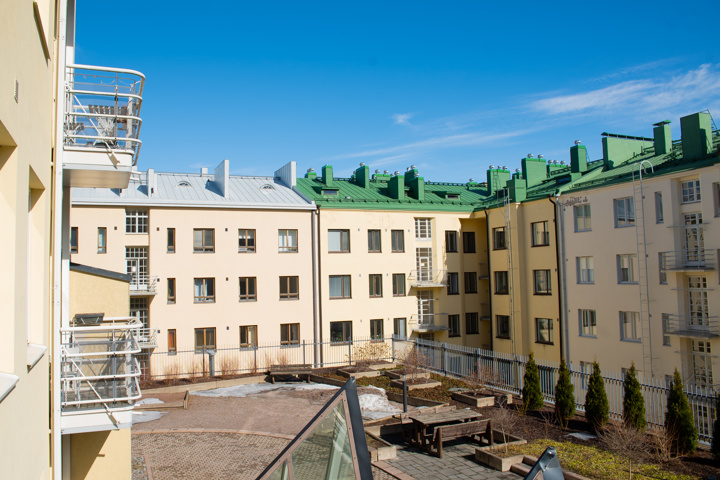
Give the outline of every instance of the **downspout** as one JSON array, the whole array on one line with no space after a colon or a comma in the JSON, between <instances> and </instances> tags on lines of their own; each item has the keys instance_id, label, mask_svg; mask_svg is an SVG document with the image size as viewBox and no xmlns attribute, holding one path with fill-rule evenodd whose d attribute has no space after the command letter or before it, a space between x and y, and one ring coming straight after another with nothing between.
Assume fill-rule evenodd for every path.
<instances>
[{"instance_id":1,"label":"downspout","mask_svg":"<svg viewBox=\"0 0 720 480\"><path fill-rule=\"evenodd\" d=\"M316 216L316 231L315 235L316 241L313 243L317 245L315 256L315 262L317 274L315 280L316 284L315 286L317 294L314 301L316 306L317 315L316 322L317 337L316 352L316 361L318 358L321 368L324 364L324 358L322 346L322 321L323 317L322 310L322 289L320 280L322 277L322 266L319 260L321 243L320 238L321 226L320 205L317 205Z\"/></svg>"},{"instance_id":2,"label":"downspout","mask_svg":"<svg viewBox=\"0 0 720 480\"><path fill-rule=\"evenodd\" d=\"M490 232L489 223L488 212L487 207L483 207L483 211L485 215L486 225L487 249L488 280L488 299L490 323L490 350L493 351L494 347L493 322L492 298L491 277L492 277L491 272L492 272L490 260L491 256L490 254L491 248L491 236Z\"/></svg>"},{"instance_id":3,"label":"downspout","mask_svg":"<svg viewBox=\"0 0 720 480\"><path fill-rule=\"evenodd\" d=\"M317 210L315 209L310 212L311 224L312 250L312 271L313 293L313 329L314 351L314 367L317 368L320 360L319 333L319 316L318 293L318 276L317 272L318 264L318 236L316 230L316 222Z\"/></svg>"},{"instance_id":4,"label":"downspout","mask_svg":"<svg viewBox=\"0 0 720 480\"><path fill-rule=\"evenodd\" d=\"M560 194L556 192L554 201L552 195L548 195L548 199L554 206L554 219L556 234L556 262L558 270L558 283L559 287L558 298L558 306L560 318L558 320L560 324L558 329L559 333L559 339L561 347L560 352L561 359L564 359L568 364L570 361L569 348L569 344L566 343L569 338L568 324L566 315L567 291L565 268L565 262L564 239L563 235L564 231L564 216L561 210ZM557 214L560 210L560 215Z\"/></svg>"}]
</instances>

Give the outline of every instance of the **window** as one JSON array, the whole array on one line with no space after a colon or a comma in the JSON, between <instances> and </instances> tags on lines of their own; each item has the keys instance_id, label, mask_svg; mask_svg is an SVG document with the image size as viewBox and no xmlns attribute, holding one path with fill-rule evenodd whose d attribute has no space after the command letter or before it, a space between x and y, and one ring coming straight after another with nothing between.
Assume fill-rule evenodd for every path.
<instances>
[{"instance_id":1,"label":"window","mask_svg":"<svg viewBox=\"0 0 720 480\"><path fill-rule=\"evenodd\" d=\"M693 180L681 182L682 200L682 204L689 203L693 203L701 201L700 184L699 179L695 179Z\"/></svg>"},{"instance_id":2,"label":"window","mask_svg":"<svg viewBox=\"0 0 720 480\"><path fill-rule=\"evenodd\" d=\"M176 303L176 282L175 278L168 278L167 281L167 302L168 304L172 304Z\"/></svg>"},{"instance_id":3,"label":"window","mask_svg":"<svg viewBox=\"0 0 720 480\"><path fill-rule=\"evenodd\" d=\"M209 328L195 328L195 353L204 353L207 349L216 349L216 330L214 326Z\"/></svg>"},{"instance_id":4,"label":"window","mask_svg":"<svg viewBox=\"0 0 720 480\"><path fill-rule=\"evenodd\" d=\"M464 289L465 293L477 293L477 274L474 272L464 272Z\"/></svg>"},{"instance_id":5,"label":"window","mask_svg":"<svg viewBox=\"0 0 720 480\"><path fill-rule=\"evenodd\" d=\"M281 334L281 345L299 345L300 342L299 337L299 331L300 323L293 323L291 324L280 324Z\"/></svg>"},{"instance_id":6,"label":"window","mask_svg":"<svg viewBox=\"0 0 720 480\"><path fill-rule=\"evenodd\" d=\"M466 323L466 334L479 334L479 318L478 313L474 312L474 313L465 313Z\"/></svg>"},{"instance_id":7,"label":"window","mask_svg":"<svg viewBox=\"0 0 720 480\"><path fill-rule=\"evenodd\" d=\"M663 346L671 346L671 339L669 334L670 330L670 315L663 313L662 316L662 324L663 342Z\"/></svg>"},{"instance_id":8,"label":"window","mask_svg":"<svg viewBox=\"0 0 720 480\"><path fill-rule=\"evenodd\" d=\"M499 338L510 339L510 317L506 315L496 315L496 337Z\"/></svg>"},{"instance_id":9,"label":"window","mask_svg":"<svg viewBox=\"0 0 720 480\"><path fill-rule=\"evenodd\" d=\"M351 298L351 279L350 275L331 275L329 278L329 295L331 299Z\"/></svg>"},{"instance_id":10,"label":"window","mask_svg":"<svg viewBox=\"0 0 720 480\"><path fill-rule=\"evenodd\" d=\"M587 231L591 231L591 209L590 204L583 204L574 206L574 217L575 231L578 232Z\"/></svg>"},{"instance_id":11,"label":"window","mask_svg":"<svg viewBox=\"0 0 720 480\"><path fill-rule=\"evenodd\" d=\"M535 318L536 328L536 343L553 344L553 320L548 318Z\"/></svg>"},{"instance_id":12,"label":"window","mask_svg":"<svg viewBox=\"0 0 720 480\"><path fill-rule=\"evenodd\" d=\"M98 227L98 253L103 254L107 253L107 227Z\"/></svg>"},{"instance_id":13,"label":"window","mask_svg":"<svg viewBox=\"0 0 720 480\"><path fill-rule=\"evenodd\" d=\"M149 229L149 219L147 210L126 209L126 233L148 233Z\"/></svg>"},{"instance_id":14,"label":"window","mask_svg":"<svg viewBox=\"0 0 720 480\"><path fill-rule=\"evenodd\" d=\"M405 279L405 274L393 274L392 278L393 280L393 296L406 296Z\"/></svg>"},{"instance_id":15,"label":"window","mask_svg":"<svg viewBox=\"0 0 720 480\"><path fill-rule=\"evenodd\" d=\"M196 253L214 253L214 229L193 229L193 251Z\"/></svg>"},{"instance_id":16,"label":"window","mask_svg":"<svg viewBox=\"0 0 720 480\"><path fill-rule=\"evenodd\" d=\"M547 295L551 294L550 275L550 270L533 270L534 282L534 295Z\"/></svg>"},{"instance_id":17,"label":"window","mask_svg":"<svg viewBox=\"0 0 720 480\"><path fill-rule=\"evenodd\" d=\"M496 250L507 249L506 234L505 227L499 227L493 229L493 248Z\"/></svg>"},{"instance_id":18,"label":"window","mask_svg":"<svg viewBox=\"0 0 720 480\"><path fill-rule=\"evenodd\" d=\"M215 302L214 278L194 278L194 303L208 303Z\"/></svg>"},{"instance_id":19,"label":"window","mask_svg":"<svg viewBox=\"0 0 720 480\"><path fill-rule=\"evenodd\" d=\"M177 355L177 340L176 329L168 329L168 341L167 339L168 347L168 355Z\"/></svg>"},{"instance_id":20,"label":"window","mask_svg":"<svg viewBox=\"0 0 720 480\"><path fill-rule=\"evenodd\" d=\"M457 272L449 272L447 275L447 295L455 295L459 294L459 284L458 286L459 277Z\"/></svg>"},{"instance_id":21,"label":"window","mask_svg":"<svg viewBox=\"0 0 720 480\"><path fill-rule=\"evenodd\" d=\"M238 253L247 253L256 252L256 233L255 229L238 229Z\"/></svg>"},{"instance_id":22,"label":"window","mask_svg":"<svg viewBox=\"0 0 720 480\"><path fill-rule=\"evenodd\" d=\"M330 330L331 342L336 343L347 343L352 341L352 321L337 321L335 322L330 322Z\"/></svg>"},{"instance_id":23,"label":"window","mask_svg":"<svg viewBox=\"0 0 720 480\"><path fill-rule=\"evenodd\" d=\"M532 230L532 246L545 246L549 245L549 240L548 221L543 221L541 222L536 222L531 224Z\"/></svg>"},{"instance_id":24,"label":"window","mask_svg":"<svg viewBox=\"0 0 720 480\"><path fill-rule=\"evenodd\" d=\"M692 362L692 367L693 379L688 383L693 383L698 386L709 387L713 385L712 365L711 346L710 342L691 340Z\"/></svg>"},{"instance_id":25,"label":"window","mask_svg":"<svg viewBox=\"0 0 720 480\"><path fill-rule=\"evenodd\" d=\"M175 253L176 244L175 235L175 228L168 228L167 231L167 253Z\"/></svg>"},{"instance_id":26,"label":"window","mask_svg":"<svg viewBox=\"0 0 720 480\"><path fill-rule=\"evenodd\" d=\"M299 299L299 276L280 276L279 279L279 283L280 299Z\"/></svg>"},{"instance_id":27,"label":"window","mask_svg":"<svg viewBox=\"0 0 720 480\"><path fill-rule=\"evenodd\" d=\"M257 301L256 284L256 277L239 277L239 301Z\"/></svg>"},{"instance_id":28,"label":"window","mask_svg":"<svg viewBox=\"0 0 720 480\"><path fill-rule=\"evenodd\" d=\"M617 256L618 279L618 283L637 283L636 271L637 261L637 255L633 254L625 254Z\"/></svg>"},{"instance_id":29,"label":"window","mask_svg":"<svg viewBox=\"0 0 720 480\"><path fill-rule=\"evenodd\" d=\"M130 305L129 312L130 316L136 317L143 325L146 329L149 325L149 304L148 297L130 297Z\"/></svg>"},{"instance_id":30,"label":"window","mask_svg":"<svg viewBox=\"0 0 720 480\"><path fill-rule=\"evenodd\" d=\"M495 289L495 294L508 294L508 271L494 271Z\"/></svg>"},{"instance_id":31,"label":"window","mask_svg":"<svg viewBox=\"0 0 720 480\"><path fill-rule=\"evenodd\" d=\"M620 334L621 340L625 341L640 342L638 323L639 314L636 312L620 312L620 324L621 330Z\"/></svg>"},{"instance_id":32,"label":"window","mask_svg":"<svg viewBox=\"0 0 720 480\"><path fill-rule=\"evenodd\" d=\"M663 223L664 221L663 209L662 198L662 192L655 192L654 196L655 200L655 205L656 223Z\"/></svg>"},{"instance_id":33,"label":"window","mask_svg":"<svg viewBox=\"0 0 720 480\"><path fill-rule=\"evenodd\" d=\"M393 322L394 326L394 335L402 337L406 337L406 318L394 318Z\"/></svg>"},{"instance_id":34,"label":"window","mask_svg":"<svg viewBox=\"0 0 720 480\"><path fill-rule=\"evenodd\" d=\"M383 297L382 286L382 274L369 274L369 297Z\"/></svg>"},{"instance_id":35,"label":"window","mask_svg":"<svg viewBox=\"0 0 720 480\"><path fill-rule=\"evenodd\" d=\"M256 348L258 344L257 339L257 326L253 325L249 326L239 326L240 342L240 347L249 348Z\"/></svg>"},{"instance_id":36,"label":"window","mask_svg":"<svg viewBox=\"0 0 720 480\"><path fill-rule=\"evenodd\" d=\"M476 249L475 232L463 232L463 253L476 253Z\"/></svg>"},{"instance_id":37,"label":"window","mask_svg":"<svg viewBox=\"0 0 720 480\"><path fill-rule=\"evenodd\" d=\"M580 331L580 335L583 336L596 337L596 310L589 310L581 309L579 311Z\"/></svg>"},{"instance_id":38,"label":"window","mask_svg":"<svg viewBox=\"0 0 720 480\"><path fill-rule=\"evenodd\" d=\"M667 273L665 269L666 259L666 252L658 252L659 272L659 284L667 284Z\"/></svg>"},{"instance_id":39,"label":"window","mask_svg":"<svg viewBox=\"0 0 720 480\"><path fill-rule=\"evenodd\" d=\"M298 245L297 230L281 229L279 232L279 252L284 253L294 253L298 252Z\"/></svg>"},{"instance_id":40,"label":"window","mask_svg":"<svg viewBox=\"0 0 720 480\"><path fill-rule=\"evenodd\" d=\"M415 229L416 239L421 240L429 240L432 238L431 223L431 218L415 218Z\"/></svg>"},{"instance_id":41,"label":"window","mask_svg":"<svg viewBox=\"0 0 720 480\"><path fill-rule=\"evenodd\" d=\"M346 253L350 252L350 245L349 230L336 230L328 230L328 252L333 253Z\"/></svg>"},{"instance_id":42,"label":"window","mask_svg":"<svg viewBox=\"0 0 720 480\"><path fill-rule=\"evenodd\" d=\"M615 199L613 200L614 204L615 226L617 228L621 227L634 226L635 222L633 198L628 196L627 198Z\"/></svg>"},{"instance_id":43,"label":"window","mask_svg":"<svg viewBox=\"0 0 720 480\"><path fill-rule=\"evenodd\" d=\"M370 319L370 335L372 340L383 340L384 336L383 329L383 319Z\"/></svg>"},{"instance_id":44,"label":"window","mask_svg":"<svg viewBox=\"0 0 720 480\"><path fill-rule=\"evenodd\" d=\"M391 230L391 249L393 253L400 253L404 252L404 230Z\"/></svg>"},{"instance_id":45,"label":"window","mask_svg":"<svg viewBox=\"0 0 720 480\"><path fill-rule=\"evenodd\" d=\"M78 227L71 227L70 242L70 253L73 254L77 254L78 252Z\"/></svg>"},{"instance_id":46,"label":"window","mask_svg":"<svg viewBox=\"0 0 720 480\"><path fill-rule=\"evenodd\" d=\"M458 252L458 231L445 231L446 253L454 253Z\"/></svg>"},{"instance_id":47,"label":"window","mask_svg":"<svg viewBox=\"0 0 720 480\"><path fill-rule=\"evenodd\" d=\"M713 183L713 194L714 210L714 214L716 217L720 216L720 183Z\"/></svg>"},{"instance_id":48,"label":"window","mask_svg":"<svg viewBox=\"0 0 720 480\"><path fill-rule=\"evenodd\" d=\"M594 274L593 257L577 257L577 283L582 284L594 284Z\"/></svg>"},{"instance_id":49,"label":"window","mask_svg":"<svg viewBox=\"0 0 720 480\"><path fill-rule=\"evenodd\" d=\"M449 337L457 337L461 336L460 327L460 316L455 314L448 316L449 328Z\"/></svg>"},{"instance_id":50,"label":"window","mask_svg":"<svg viewBox=\"0 0 720 480\"><path fill-rule=\"evenodd\" d=\"M381 230L368 230L368 252L373 253L381 253Z\"/></svg>"}]
</instances>

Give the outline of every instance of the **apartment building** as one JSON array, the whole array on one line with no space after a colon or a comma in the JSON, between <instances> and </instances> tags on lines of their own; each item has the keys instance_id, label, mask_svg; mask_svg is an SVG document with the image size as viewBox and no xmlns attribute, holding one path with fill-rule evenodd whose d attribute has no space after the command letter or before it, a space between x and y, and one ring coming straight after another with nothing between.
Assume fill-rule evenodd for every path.
<instances>
[{"instance_id":1,"label":"apartment building","mask_svg":"<svg viewBox=\"0 0 720 480\"><path fill-rule=\"evenodd\" d=\"M316 203L318 212L317 233L319 253L320 336L339 343L347 342L353 337L383 338L392 334L403 336L413 335L433 340L490 349L487 244L483 220L473 218L474 205L483 199L483 190L472 180L464 184L426 182L413 165L404 172L376 172L371 175L369 167L362 164L350 178L334 178L332 166L326 165L319 176L312 168L298 182L298 191Z\"/></svg>"},{"instance_id":2,"label":"apartment building","mask_svg":"<svg viewBox=\"0 0 720 480\"><path fill-rule=\"evenodd\" d=\"M712 293L720 283L717 264L720 233L720 159L718 155L720 139L708 113L698 113L681 118L681 140L672 142L670 122L655 123L652 138L603 134L603 160L589 167L587 174L559 197L562 208L562 245L566 296L564 307L567 330L566 358L587 365L596 359L604 369L619 371L634 363L644 376L668 379L678 367L685 382L713 388L720 373L715 352L720 351L717 294Z\"/></svg>"},{"instance_id":3,"label":"apartment building","mask_svg":"<svg viewBox=\"0 0 720 480\"><path fill-rule=\"evenodd\" d=\"M229 174L229 161L224 159L211 174L204 167L199 174L160 173L153 170L136 174L125 189L77 188L72 191L72 260L76 262L130 274L130 311L144 324L141 339L143 348L170 352L195 351L200 353L226 346L254 347L260 344L296 345L315 339L314 320L313 223L315 206L293 190L295 183L295 164L291 162L268 177L235 176ZM161 375L168 364L153 366L148 366L153 375Z\"/></svg>"}]
</instances>

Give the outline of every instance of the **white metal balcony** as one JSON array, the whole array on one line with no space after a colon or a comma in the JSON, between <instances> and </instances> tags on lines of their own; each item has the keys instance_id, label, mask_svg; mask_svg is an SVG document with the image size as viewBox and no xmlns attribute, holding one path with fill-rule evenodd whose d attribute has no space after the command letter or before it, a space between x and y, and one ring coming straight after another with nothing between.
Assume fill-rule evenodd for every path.
<instances>
[{"instance_id":1,"label":"white metal balcony","mask_svg":"<svg viewBox=\"0 0 720 480\"><path fill-rule=\"evenodd\" d=\"M663 271L689 272L714 270L716 267L716 256L713 250L707 249L684 249L680 251L662 252L660 269Z\"/></svg>"},{"instance_id":2,"label":"white metal balcony","mask_svg":"<svg viewBox=\"0 0 720 480\"><path fill-rule=\"evenodd\" d=\"M65 87L66 92L64 116L63 162L65 186L78 187L127 188L132 167L136 164L141 144L139 137L141 122L140 113L145 76L135 70L83 65L69 65L66 70Z\"/></svg>"},{"instance_id":3,"label":"white metal balcony","mask_svg":"<svg viewBox=\"0 0 720 480\"><path fill-rule=\"evenodd\" d=\"M61 385L62 425L63 433L74 433L122 428L129 426L132 420L132 408L136 400L141 397L138 381L141 371L136 356L141 350L136 339L143 324L134 317L104 318L97 325L83 324L61 329Z\"/></svg>"},{"instance_id":4,"label":"white metal balcony","mask_svg":"<svg viewBox=\"0 0 720 480\"><path fill-rule=\"evenodd\" d=\"M450 328L446 326L447 322L447 314L443 313L426 313L424 314L416 314L412 315L408 323L411 330L422 333L427 332L444 331Z\"/></svg>"},{"instance_id":5,"label":"white metal balcony","mask_svg":"<svg viewBox=\"0 0 720 480\"><path fill-rule=\"evenodd\" d=\"M157 285L159 280L157 276L139 275L133 274L130 284L130 296L140 296L157 295Z\"/></svg>"},{"instance_id":6,"label":"white metal balcony","mask_svg":"<svg viewBox=\"0 0 720 480\"><path fill-rule=\"evenodd\" d=\"M720 336L720 327L716 316L696 315L668 315L667 331L668 334L691 338L711 338Z\"/></svg>"},{"instance_id":7,"label":"white metal balcony","mask_svg":"<svg viewBox=\"0 0 720 480\"><path fill-rule=\"evenodd\" d=\"M445 274L446 270L422 269L411 271L409 278L411 286L417 288L437 288L446 286Z\"/></svg>"},{"instance_id":8,"label":"white metal balcony","mask_svg":"<svg viewBox=\"0 0 720 480\"><path fill-rule=\"evenodd\" d=\"M158 330L146 327L141 327L138 332L137 341L140 348L145 349L152 349L157 348L157 331Z\"/></svg>"}]
</instances>

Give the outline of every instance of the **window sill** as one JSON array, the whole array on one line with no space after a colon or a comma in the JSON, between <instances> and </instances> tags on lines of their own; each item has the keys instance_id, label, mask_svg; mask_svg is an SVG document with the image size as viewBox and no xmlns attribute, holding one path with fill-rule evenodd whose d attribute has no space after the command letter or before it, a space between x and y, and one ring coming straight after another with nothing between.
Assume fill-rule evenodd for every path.
<instances>
[{"instance_id":1,"label":"window sill","mask_svg":"<svg viewBox=\"0 0 720 480\"><path fill-rule=\"evenodd\" d=\"M554 342L549 342L539 341L534 342L537 344L546 345L554 345Z\"/></svg>"},{"instance_id":2,"label":"window sill","mask_svg":"<svg viewBox=\"0 0 720 480\"><path fill-rule=\"evenodd\" d=\"M294 297L292 298L281 298L278 300L283 301L295 301L299 300L299 297Z\"/></svg>"},{"instance_id":3,"label":"window sill","mask_svg":"<svg viewBox=\"0 0 720 480\"><path fill-rule=\"evenodd\" d=\"M631 281L633 282L618 282L618 285L637 285L640 283L636 281Z\"/></svg>"},{"instance_id":4,"label":"window sill","mask_svg":"<svg viewBox=\"0 0 720 480\"><path fill-rule=\"evenodd\" d=\"M630 228L635 227L635 225L615 225L615 228Z\"/></svg>"},{"instance_id":5,"label":"window sill","mask_svg":"<svg viewBox=\"0 0 720 480\"><path fill-rule=\"evenodd\" d=\"M383 298L383 296L381 295L370 295L369 298Z\"/></svg>"},{"instance_id":6,"label":"window sill","mask_svg":"<svg viewBox=\"0 0 720 480\"><path fill-rule=\"evenodd\" d=\"M405 253L404 250L392 250L391 253Z\"/></svg>"},{"instance_id":7,"label":"window sill","mask_svg":"<svg viewBox=\"0 0 720 480\"><path fill-rule=\"evenodd\" d=\"M510 337L508 336L499 336L499 335L494 338L499 339L510 340Z\"/></svg>"},{"instance_id":8,"label":"window sill","mask_svg":"<svg viewBox=\"0 0 720 480\"><path fill-rule=\"evenodd\" d=\"M574 233L579 233L592 232L592 229L585 229L581 230L575 230Z\"/></svg>"},{"instance_id":9,"label":"window sill","mask_svg":"<svg viewBox=\"0 0 720 480\"><path fill-rule=\"evenodd\" d=\"M382 251L378 250L369 250L368 253L382 253Z\"/></svg>"},{"instance_id":10,"label":"window sill","mask_svg":"<svg viewBox=\"0 0 720 480\"><path fill-rule=\"evenodd\" d=\"M508 295L509 293L505 291L501 292L494 292L495 295Z\"/></svg>"},{"instance_id":11,"label":"window sill","mask_svg":"<svg viewBox=\"0 0 720 480\"><path fill-rule=\"evenodd\" d=\"M478 252L474 251L465 251L462 253L467 254L475 254Z\"/></svg>"},{"instance_id":12,"label":"window sill","mask_svg":"<svg viewBox=\"0 0 720 480\"><path fill-rule=\"evenodd\" d=\"M168 354L170 356L175 356L177 355L177 351L169 351Z\"/></svg>"},{"instance_id":13,"label":"window sill","mask_svg":"<svg viewBox=\"0 0 720 480\"><path fill-rule=\"evenodd\" d=\"M448 296L459 295L459 292L448 292L447 294Z\"/></svg>"},{"instance_id":14,"label":"window sill","mask_svg":"<svg viewBox=\"0 0 720 480\"><path fill-rule=\"evenodd\" d=\"M215 300L196 300L195 299L194 304L202 304L215 303Z\"/></svg>"},{"instance_id":15,"label":"window sill","mask_svg":"<svg viewBox=\"0 0 720 480\"><path fill-rule=\"evenodd\" d=\"M459 253L458 250L446 250L446 253Z\"/></svg>"},{"instance_id":16,"label":"window sill","mask_svg":"<svg viewBox=\"0 0 720 480\"><path fill-rule=\"evenodd\" d=\"M621 338L620 341L626 342L639 344L641 343L641 339L627 339Z\"/></svg>"},{"instance_id":17,"label":"window sill","mask_svg":"<svg viewBox=\"0 0 720 480\"><path fill-rule=\"evenodd\" d=\"M452 338L459 338L462 336L460 335L450 335L447 337Z\"/></svg>"},{"instance_id":18,"label":"window sill","mask_svg":"<svg viewBox=\"0 0 720 480\"><path fill-rule=\"evenodd\" d=\"M478 293L477 289L476 291L466 291L463 293L468 294L476 294Z\"/></svg>"},{"instance_id":19,"label":"window sill","mask_svg":"<svg viewBox=\"0 0 720 480\"><path fill-rule=\"evenodd\" d=\"M579 285L593 285L595 284L593 280L593 282L584 282L580 281L576 283Z\"/></svg>"},{"instance_id":20,"label":"window sill","mask_svg":"<svg viewBox=\"0 0 720 480\"><path fill-rule=\"evenodd\" d=\"M4 373L0 372L0 402L2 402L8 394L12 391L19 380L19 376Z\"/></svg>"},{"instance_id":21,"label":"window sill","mask_svg":"<svg viewBox=\"0 0 720 480\"><path fill-rule=\"evenodd\" d=\"M288 250L282 251L284 250L279 250L278 253L298 253L298 251L296 250Z\"/></svg>"},{"instance_id":22,"label":"window sill","mask_svg":"<svg viewBox=\"0 0 720 480\"><path fill-rule=\"evenodd\" d=\"M349 251L328 251L328 254L349 254L352 252L348 250ZM279 253L284 253L282 252L281 252ZM286 251L285 253L287 253Z\"/></svg>"},{"instance_id":23,"label":"window sill","mask_svg":"<svg viewBox=\"0 0 720 480\"><path fill-rule=\"evenodd\" d=\"M193 253L196 254L200 254L215 253L215 251L213 250L202 251L200 250L194 250Z\"/></svg>"},{"instance_id":24,"label":"window sill","mask_svg":"<svg viewBox=\"0 0 720 480\"><path fill-rule=\"evenodd\" d=\"M406 297L406 294L393 294L393 297Z\"/></svg>"},{"instance_id":25,"label":"window sill","mask_svg":"<svg viewBox=\"0 0 720 480\"><path fill-rule=\"evenodd\" d=\"M550 246L550 245L548 242L547 244L543 244L531 245L531 248L537 247L541 247Z\"/></svg>"},{"instance_id":26,"label":"window sill","mask_svg":"<svg viewBox=\"0 0 720 480\"><path fill-rule=\"evenodd\" d=\"M534 293L533 295L538 296L552 296L552 292L542 292L538 293Z\"/></svg>"},{"instance_id":27,"label":"window sill","mask_svg":"<svg viewBox=\"0 0 720 480\"><path fill-rule=\"evenodd\" d=\"M479 332L467 332L466 335L475 335L479 334Z\"/></svg>"},{"instance_id":28,"label":"window sill","mask_svg":"<svg viewBox=\"0 0 720 480\"><path fill-rule=\"evenodd\" d=\"M239 302L242 303L253 302L257 302L257 299L255 298L251 299L239 299Z\"/></svg>"},{"instance_id":29,"label":"window sill","mask_svg":"<svg viewBox=\"0 0 720 480\"><path fill-rule=\"evenodd\" d=\"M281 344L281 347L279 348L299 348L301 344L297 343L293 343L291 344Z\"/></svg>"},{"instance_id":30,"label":"window sill","mask_svg":"<svg viewBox=\"0 0 720 480\"><path fill-rule=\"evenodd\" d=\"M238 250L238 253L256 253L256 251L254 250Z\"/></svg>"},{"instance_id":31,"label":"window sill","mask_svg":"<svg viewBox=\"0 0 720 480\"><path fill-rule=\"evenodd\" d=\"M597 335L582 334L582 332L579 336L583 338L596 339L597 339Z\"/></svg>"},{"instance_id":32,"label":"window sill","mask_svg":"<svg viewBox=\"0 0 720 480\"><path fill-rule=\"evenodd\" d=\"M329 297L330 300L347 300L353 298L351 297Z\"/></svg>"},{"instance_id":33,"label":"window sill","mask_svg":"<svg viewBox=\"0 0 720 480\"><path fill-rule=\"evenodd\" d=\"M507 247L497 247L493 248L493 251L506 250L507 250Z\"/></svg>"},{"instance_id":34,"label":"window sill","mask_svg":"<svg viewBox=\"0 0 720 480\"><path fill-rule=\"evenodd\" d=\"M169 304L176 304L176 301L172 300L173 301L169 300L168 299L167 304L171 305Z\"/></svg>"},{"instance_id":35,"label":"window sill","mask_svg":"<svg viewBox=\"0 0 720 480\"><path fill-rule=\"evenodd\" d=\"M27 345L26 357L27 355L27 368L32 369L39 361L43 356L47 350L46 346L29 343Z\"/></svg>"}]
</instances>

